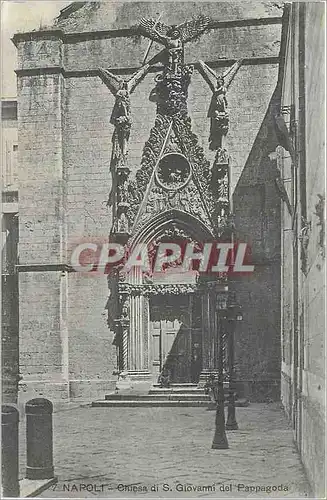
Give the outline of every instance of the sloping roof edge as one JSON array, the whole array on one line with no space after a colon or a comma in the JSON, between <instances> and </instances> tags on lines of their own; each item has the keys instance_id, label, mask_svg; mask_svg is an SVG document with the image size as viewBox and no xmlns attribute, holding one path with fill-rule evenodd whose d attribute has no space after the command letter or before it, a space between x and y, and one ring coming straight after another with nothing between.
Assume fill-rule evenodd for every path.
<instances>
[{"instance_id":1,"label":"sloping roof edge","mask_svg":"<svg viewBox=\"0 0 327 500\"><path fill-rule=\"evenodd\" d=\"M286 48L287 44L289 24L290 23L291 3L285 3L284 8L282 19L282 26L281 39L279 57L279 67L277 85L278 88L282 86L283 78L284 80L285 66Z\"/></svg>"},{"instance_id":2,"label":"sloping roof edge","mask_svg":"<svg viewBox=\"0 0 327 500\"><path fill-rule=\"evenodd\" d=\"M60 13L56 18L57 20L64 19L68 17L74 12L75 12L85 5L88 2L73 2L61 10L60 9Z\"/></svg>"}]
</instances>

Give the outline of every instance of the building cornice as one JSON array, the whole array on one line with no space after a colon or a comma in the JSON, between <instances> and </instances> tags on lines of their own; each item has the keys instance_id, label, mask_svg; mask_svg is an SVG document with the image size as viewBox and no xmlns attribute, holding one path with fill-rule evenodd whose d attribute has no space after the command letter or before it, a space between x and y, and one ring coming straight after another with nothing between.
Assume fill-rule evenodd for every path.
<instances>
[{"instance_id":1,"label":"building cornice","mask_svg":"<svg viewBox=\"0 0 327 500\"><path fill-rule=\"evenodd\" d=\"M55 272L72 272L73 270L72 266L69 265L64 263L47 263L39 264L35 263L37 264L19 264L15 266L15 268L16 272L20 273L21 272L50 272L48 271Z\"/></svg>"},{"instance_id":2,"label":"building cornice","mask_svg":"<svg viewBox=\"0 0 327 500\"><path fill-rule=\"evenodd\" d=\"M124 37L131 37L141 35L138 25L133 27L113 30L104 30L66 33L60 29L51 29L18 33L15 34L12 39L13 43L17 46L19 42L43 39L51 39L55 38L60 40L64 43L75 43L89 40L104 39ZM265 18L254 18L235 20L217 21L213 21L209 29L243 28L242 27L260 26L282 24L282 17L269 17Z\"/></svg>"},{"instance_id":3,"label":"building cornice","mask_svg":"<svg viewBox=\"0 0 327 500\"><path fill-rule=\"evenodd\" d=\"M83 70L67 70L62 66L54 66L52 67L43 67L20 69L15 70L16 75L20 77L23 76L35 76L49 74L60 74L67 78L90 77L94 77L99 76L99 72L98 68ZM270 56L268 57L253 57L244 59L242 65L252 65L279 64L279 56ZM235 59L222 59L214 61L206 61L207 65L213 68L226 67L231 66L235 61ZM120 68L110 68L111 73L124 74L129 74L137 71L140 67L122 67ZM153 65L149 72L158 72L162 70L161 65ZM193 62L194 67L198 67L198 62Z\"/></svg>"},{"instance_id":4,"label":"building cornice","mask_svg":"<svg viewBox=\"0 0 327 500\"><path fill-rule=\"evenodd\" d=\"M281 19L282 23L282 28L280 48L279 59L279 63L280 61L279 67L278 80L277 87L281 89L285 71L286 54L288 37L288 33L290 20L291 4L287 2L284 7L283 16Z\"/></svg>"}]
</instances>

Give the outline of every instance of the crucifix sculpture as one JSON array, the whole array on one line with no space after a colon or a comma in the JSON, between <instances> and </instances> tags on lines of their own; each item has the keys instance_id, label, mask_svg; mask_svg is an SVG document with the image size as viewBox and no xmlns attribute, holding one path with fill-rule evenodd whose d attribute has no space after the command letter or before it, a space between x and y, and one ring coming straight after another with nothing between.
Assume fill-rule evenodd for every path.
<instances>
[{"instance_id":1,"label":"crucifix sculpture","mask_svg":"<svg viewBox=\"0 0 327 500\"><path fill-rule=\"evenodd\" d=\"M114 74L109 71L102 68L99 68L100 77L115 97L115 102L111 116L110 121L115 127L113 142L114 147L113 152L113 158L117 159L121 157L125 160L128 150L128 142L130 135L130 131L132 123L131 116L131 107L130 96L137 86L142 80L150 69L151 63L148 63L143 66L128 79L123 78Z\"/></svg>"},{"instance_id":2,"label":"crucifix sculpture","mask_svg":"<svg viewBox=\"0 0 327 500\"><path fill-rule=\"evenodd\" d=\"M207 116L210 118L210 125L209 148L212 150L217 150L223 147L223 137L226 136L229 128L229 115L227 110L228 104L226 96L228 89L242 64L243 59L240 59L224 72L222 74L218 75L206 64L201 60L199 62L199 69L203 77L208 84L212 92L212 97Z\"/></svg>"},{"instance_id":3,"label":"crucifix sculpture","mask_svg":"<svg viewBox=\"0 0 327 500\"><path fill-rule=\"evenodd\" d=\"M129 234L129 223L126 213L129 207L128 196L128 178L130 170L127 164L128 145L132 123L131 114L131 101L130 97L137 86L143 79L152 66L160 57L161 53L159 53L146 64L145 64L129 78L124 78L102 68L97 69L101 78L115 98L115 102L110 119L110 123L114 125L112 157L111 165L113 178L112 188L108 204L114 206L114 223L113 232L123 235Z\"/></svg>"}]
</instances>

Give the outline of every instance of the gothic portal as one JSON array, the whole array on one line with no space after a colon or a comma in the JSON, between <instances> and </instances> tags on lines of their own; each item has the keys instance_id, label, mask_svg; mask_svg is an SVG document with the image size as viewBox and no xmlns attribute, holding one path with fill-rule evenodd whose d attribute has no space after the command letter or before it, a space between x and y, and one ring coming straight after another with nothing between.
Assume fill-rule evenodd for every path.
<instances>
[{"instance_id":1,"label":"gothic portal","mask_svg":"<svg viewBox=\"0 0 327 500\"><path fill-rule=\"evenodd\" d=\"M255 399L278 397L280 372L280 199L276 187L277 172L273 112L280 103L279 54L282 20L280 9L260 2L250 8L246 2L74 2L61 12L52 27L14 35L18 58L17 79L18 103L19 264L15 267L19 275L19 321L15 341L19 370L14 381L22 401L43 396L53 400L94 400L115 389L118 371L128 372L132 379L154 381L168 368L175 383L201 383L217 366L217 336L226 332L226 301L234 291L237 303L242 307L243 321L235 322L235 370L237 383ZM145 271L126 272L118 264L109 274L75 271L70 252L82 243L117 242L125 247L126 254L144 243L153 257L163 243L192 244L196 252L203 242L231 241L231 233L251 248L251 263L256 267L252 275L228 276L185 271L178 260L159 272Z\"/></svg>"},{"instance_id":2,"label":"gothic portal","mask_svg":"<svg viewBox=\"0 0 327 500\"><path fill-rule=\"evenodd\" d=\"M221 143L228 130L228 120L225 76L230 84L241 64L241 60L234 64L224 75L219 77L200 60L199 67L213 94L208 115L211 119L210 148L218 153L212 170L193 131L188 113L188 89L195 66L184 64L184 45L210 28L211 20L203 16L177 27L169 27L151 20L141 19L140 28L144 35L162 44L165 48L148 63L144 64L129 80L121 80L107 70L100 69L101 78L115 94L116 99L111 120L115 127L112 156L114 221L111 238L125 245L131 251L140 243L145 244L155 253L160 242L182 243L188 241L195 245L212 241L228 234L229 192L228 155ZM162 371L169 371L172 381L182 383L198 383L201 377L216 369L216 354L217 332L220 327L219 310L226 308L228 287L226 276L200 279L196 271L181 272L181 264L175 263L160 273L144 273L135 269L127 275L117 268L111 275L109 281L115 306L108 309L117 313L108 319L114 331L118 355L118 367L137 379L151 378L155 382ZM128 143L131 131L130 111L132 104L131 93L154 63L161 63L161 70L155 78L155 85L149 97L156 107L156 118L148 140L144 146L141 164L132 180L128 160Z\"/></svg>"}]
</instances>

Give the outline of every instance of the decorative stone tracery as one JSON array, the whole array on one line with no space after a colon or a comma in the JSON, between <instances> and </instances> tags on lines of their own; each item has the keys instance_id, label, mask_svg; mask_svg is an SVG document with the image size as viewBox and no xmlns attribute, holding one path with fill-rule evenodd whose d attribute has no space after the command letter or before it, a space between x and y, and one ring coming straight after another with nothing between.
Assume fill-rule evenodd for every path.
<instances>
[{"instance_id":1,"label":"decorative stone tracery","mask_svg":"<svg viewBox=\"0 0 327 500\"><path fill-rule=\"evenodd\" d=\"M163 65L162 73L155 77L155 85L149 97L157 106L156 119L148 140L144 146L141 163L134 179L130 179L130 170L127 164L127 146L132 124L128 121L130 106L130 92L125 81L117 92L112 122L115 126L112 162L116 185L116 200L114 206L114 223L111 235L121 239L131 250L137 241L151 243L154 254L160 241L191 241L195 243L213 240L226 231L229 205L229 193L228 154L219 141L216 158L212 169L196 136L193 132L187 108L188 91L194 67L184 64L184 44L210 28L210 19L201 17L176 27L170 27L152 20L142 20L139 28L141 33L164 46L160 59ZM213 282L194 279L172 283L157 283L151 274L137 271L129 275L116 274L119 302L119 315L114 322L116 335L115 340L118 350L119 367L140 378L147 376L149 367L148 328L149 298L156 295L179 295L191 294L201 295L203 328L202 337L203 367L204 373L215 369L215 338L217 325L213 319L216 315L217 304L222 305L226 297L226 277L215 278ZM225 120L228 128L222 132L224 136L229 128L227 111L224 116L212 116L216 129L222 130L220 121ZM224 101L227 107L226 93L214 88L217 104ZM138 72L137 82L146 72L145 67ZM233 76L238 69L240 62L233 66ZM217 142L213 135L210 139L211 146ZM195 235L198 231L199 240Z\"/></svg>"}]
</instances>

